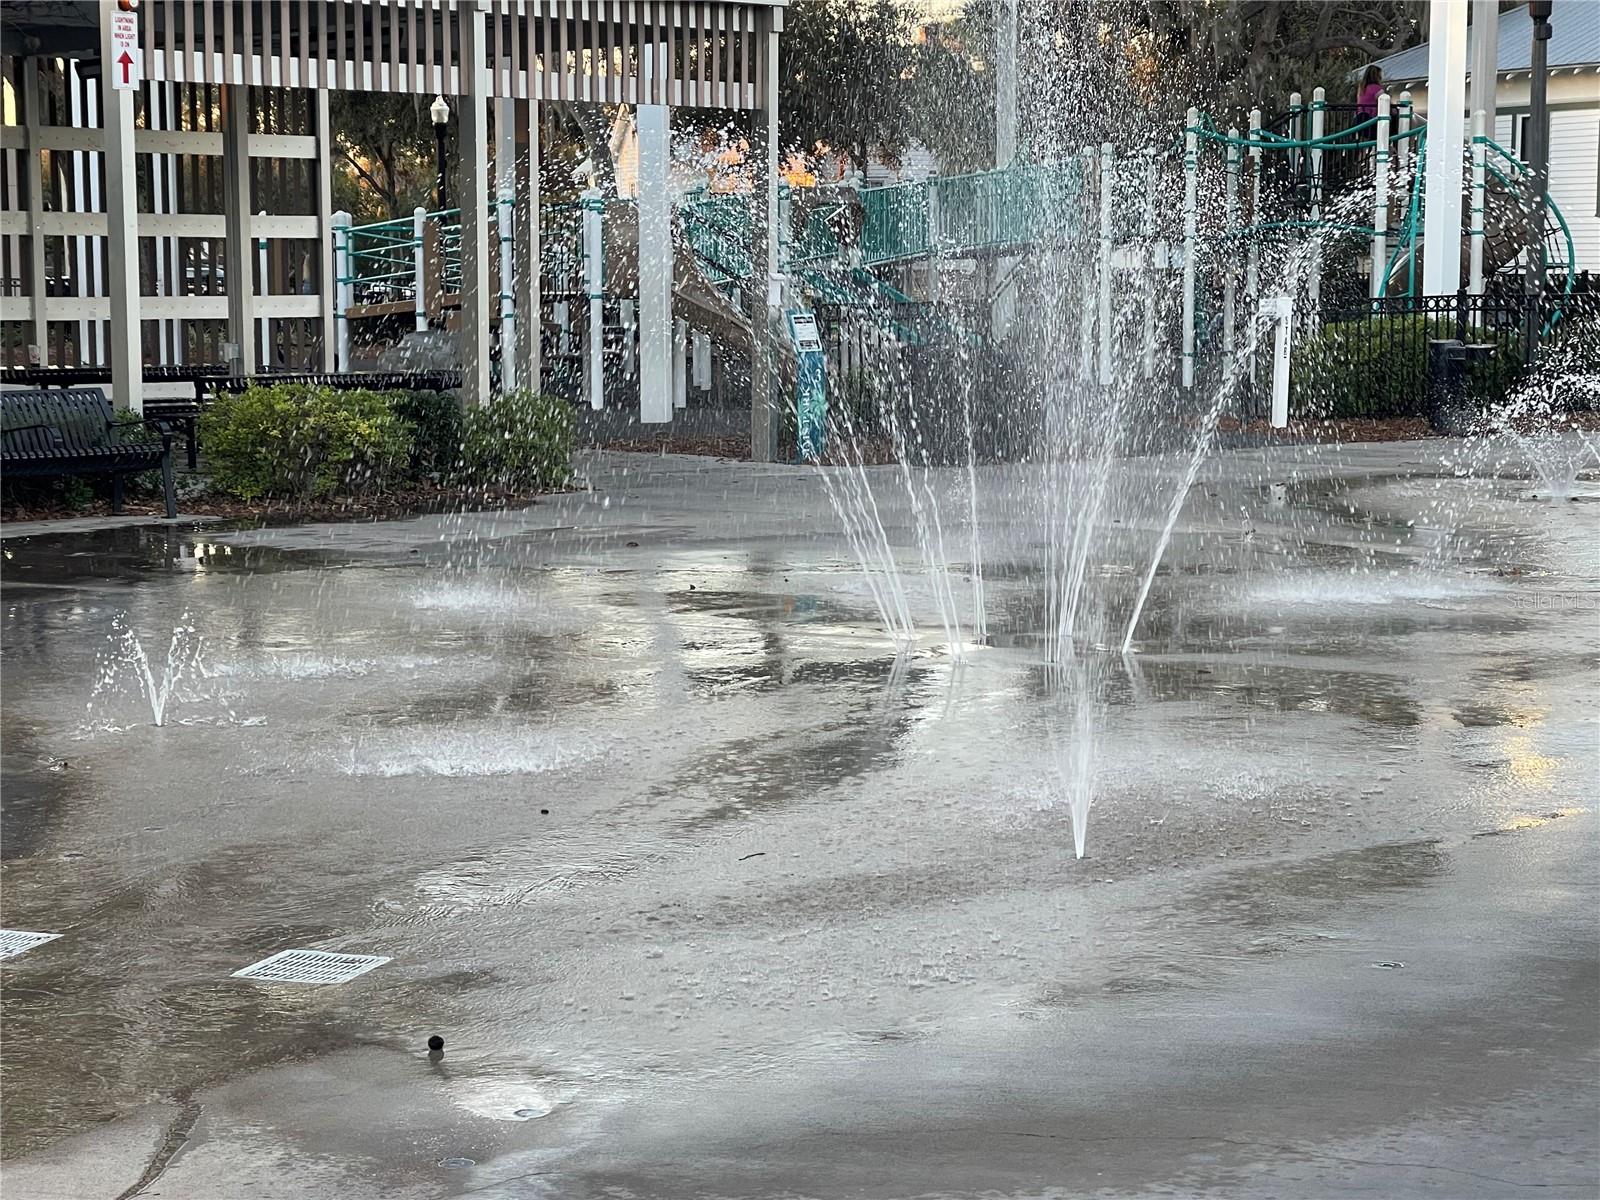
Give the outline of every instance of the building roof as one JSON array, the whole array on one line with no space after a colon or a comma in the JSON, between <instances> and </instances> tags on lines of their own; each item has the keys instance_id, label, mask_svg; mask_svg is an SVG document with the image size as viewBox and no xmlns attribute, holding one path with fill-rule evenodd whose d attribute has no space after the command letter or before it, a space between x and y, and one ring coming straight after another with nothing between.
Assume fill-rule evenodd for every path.
<instances>
[{"instance_id":1,"label":"building roof","mask_svg":"<svg viewBox=\"0 0 1600 1200\"><path fill-rule=\"evenodd\" d=\"M1600 4L1593 0L1552 0L1551 38L1548 44L1548 63L1551 69L1600 65ZM1529 71L1531 67L1532 22L1525 5L1499 13L1497 74ZM1376 61L1386 83L1399 84L1426 80L1428 73L1429 44L1425 42ZM1469 27L1469 64L1474 30Z\"/></svg>"}]
</instances>

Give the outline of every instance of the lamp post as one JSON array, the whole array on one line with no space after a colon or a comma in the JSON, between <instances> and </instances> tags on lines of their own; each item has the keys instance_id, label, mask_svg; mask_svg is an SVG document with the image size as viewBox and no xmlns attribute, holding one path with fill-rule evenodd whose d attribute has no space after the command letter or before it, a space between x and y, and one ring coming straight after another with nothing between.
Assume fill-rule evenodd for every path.
<instances>
[{"instance_id":1,"label":"lamp post","mask_svg":"<svg viewBox=\"0 0 1600 1200\"><path fill-rule=\"evenodd\" d=\"M1532 0L1527 9L1533 22L1528 126L1524 149L1530 184L1526 269L1524 273L1525 301L1524 321L1525 361L1532 362L1536 352L1542 324L1542 303L1546 279L1544 239L1548 183L1549 119L1547 99L1548 63L1548 42L1551 36L1552 0Z\"/></svg>"},{"instance_id":2,"label":"lamp post","mask_svg":"<svg viewBox=\"0 0 1600 1200\"><path fill-rule=\"evenodd\" d=\"M446 133L451 111L449 105L441 94L430 106L429 111L434 127L436 142L436 208L441 211L445 208L447 192L446 153Z\"/></svg>"}]
</instances>

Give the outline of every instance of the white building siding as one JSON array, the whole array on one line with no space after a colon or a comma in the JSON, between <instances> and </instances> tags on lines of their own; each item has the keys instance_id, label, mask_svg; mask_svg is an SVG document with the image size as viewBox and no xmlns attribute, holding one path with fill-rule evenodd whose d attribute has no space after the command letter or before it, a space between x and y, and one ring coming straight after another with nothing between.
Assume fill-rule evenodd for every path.
<instances>
[{"instance_id":1,"label":"white building siding","mask_svg":"<svg viewBox=\"0 0 1600 1200\"><path fill-rule=\"evenodd\" d=\"M1600 273L1600 106L1590 110L1570 110L1551 113L1550 135L1550 195L1565 217L1572 235L1577 269Z\"/></svg>"}]
</instances>

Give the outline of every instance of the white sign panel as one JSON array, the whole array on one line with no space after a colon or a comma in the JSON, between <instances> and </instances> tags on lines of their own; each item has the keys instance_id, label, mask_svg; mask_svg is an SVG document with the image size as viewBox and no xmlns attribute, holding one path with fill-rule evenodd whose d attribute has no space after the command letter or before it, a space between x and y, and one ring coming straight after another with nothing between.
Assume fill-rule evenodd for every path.
<instances>
[{"instance_id":1,"label":"white sign panel","mask_svg":"<svg viewBox=\"0 0 1600 1200\"><path fill-rule=\"evenodd\" d=\"M111 13L111 62L104 67L104 72L110 76L112 88L120 90L136 89L142 80L142 61L139 49L137 13L117 10Z\"/></svg>"}]
</instances>

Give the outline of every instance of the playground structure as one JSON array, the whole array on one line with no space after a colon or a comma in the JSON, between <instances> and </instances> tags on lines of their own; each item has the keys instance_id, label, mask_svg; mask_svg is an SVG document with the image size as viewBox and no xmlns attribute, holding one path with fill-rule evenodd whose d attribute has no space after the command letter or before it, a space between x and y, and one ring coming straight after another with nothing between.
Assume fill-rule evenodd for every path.
<instances>
[{"instance_id":1,"label":"playground structure","mask_svg":"<svg viewBox=\"0 0 1600 1200\"><path fill-rule=\"evenodd\" d=\"M1287 332L1316 328L1332 246L1366 248L1359 285L1373 301L1419 296L1427 204L1427 125L1415 115L1409 93L1380 97L1370 117L1350 105L1330 105L1319 87L1308 104L1296 93L1279 116L1251 111L1247 129L1218 130L1209 117L1191 108L1180 143L1128 156L1106 143L1053 163L1017 164L985 172L876 187L779 188L776 270L786 306L822 304L853 311L887 343L915 344L925 323L905 319L908 308L934 309L935 295L916 301L886 275L902 266L941 260L1020 256L1053 242L1096 243L1092 296L1082 315L1085 375L1108 384L1118 356L1112 300L1119 274L1132 277L1142 310L1138 370L1149 380L1175 343L1178 386L1193 389L1201 350L1236 351L1243 319L1265 310L1292 323ZM637 205L589 193L580 204L546 205L541 214L543 360L596 410L607 406L609 379L638 382L640 247ZM756 294L752 246L760 217L749 193L712 194L700 189L677 198L672 222L673 411L686 407L689 386L709 391L711 353L748 355L753 349L751 312L767 301ZM417 331L448 322L457 301L457 213L418 213L413 220L338 230L342 327L400 314L415 319ZM1470 217L1460 249L1466 295L1482 296L1496 273L1518 271L1526 261L1526 167L1484 133L1481 113L1474 120L1463 201ZM1574 286L1572 235L1557 205L1547 199L1542 254L1562 293ZM1285 295L1271 271L1274 249L1308 239L1314 244L1302 295ZM1174 308L1155 279L1165 272L1181 277L1181 304ZM1224 213L1221 231L1202 238L1200 214L1205 206ZM1176 216L1161 205L1181 169L1183 204ZM511 292L491 281L501 298L500 323L516 322ZM1346 293L1358 282L1347 267L1334 290ZM1560 318L1559 294L1547 322ZM496 208L503 229L509 204Z\"/></svg>"},{"instance_id":2,"label":"playground structure","mask_svg":"<svg viewBox=\"0 0 1600 1200\"><path fill-rule=\"evenodd\" d=\"M995 170L878 187L781 188L775 140L781 0L663 6L639 0L478 0L458 5L337 0L310 6L163 0L140 7L130 87L107 85L115 2L103 0L46 25L22 7L6 16L39 50L3 60L8 95L0 249L7 302L0 328L13 364L106 368L119 406L142 407L142 367L223 366L234 372L460 365L464 403L478 404L495 388L550 385L598 408L635 395L641 422L669 423L695 390L748 391L753 455L777 456L787 309L837 310L885 353L912 352L934 340L1000 342L1030 264L1068 248L1082 300L1075 317L1084 378L1106 384L1120 371L1194 390L1201 357L1237 351L1240 325L1267 310L1287 333L1315 327L1325 294L1349 294L1351 270L1334 260L1365 245L1362 291L1374 302L1481 293L1525 263L1527 170L1474 119L1434 148L1406 93L1381 99L1371 116L1314 96L1224 130L1194 109L1175 143L1154 148L1091 146L1039 163L1017 158L1015 5L1002 4ZM357 227L331 209L329 91L371 89L455 97L463 207ZM638 124L640 198L546 203L539 184L539 105L547 100L629 106ZM671 107L718 108L750 123L746 191L671 193ZM1572 236L1553 201L1544 212L1543 265L1560 282L1542 323L1552 326L1575 279ZM1464 46L1442 37L1434 101L1464 110ZM967 274L985 293L958 317L941 294L939 263L982 263ZM1274 264L1296 243L1312 247L1304 294L1285 295ZM1453 38L1466 17L1444 5L1441 28Z\"/></svg>"}]
</instances>

